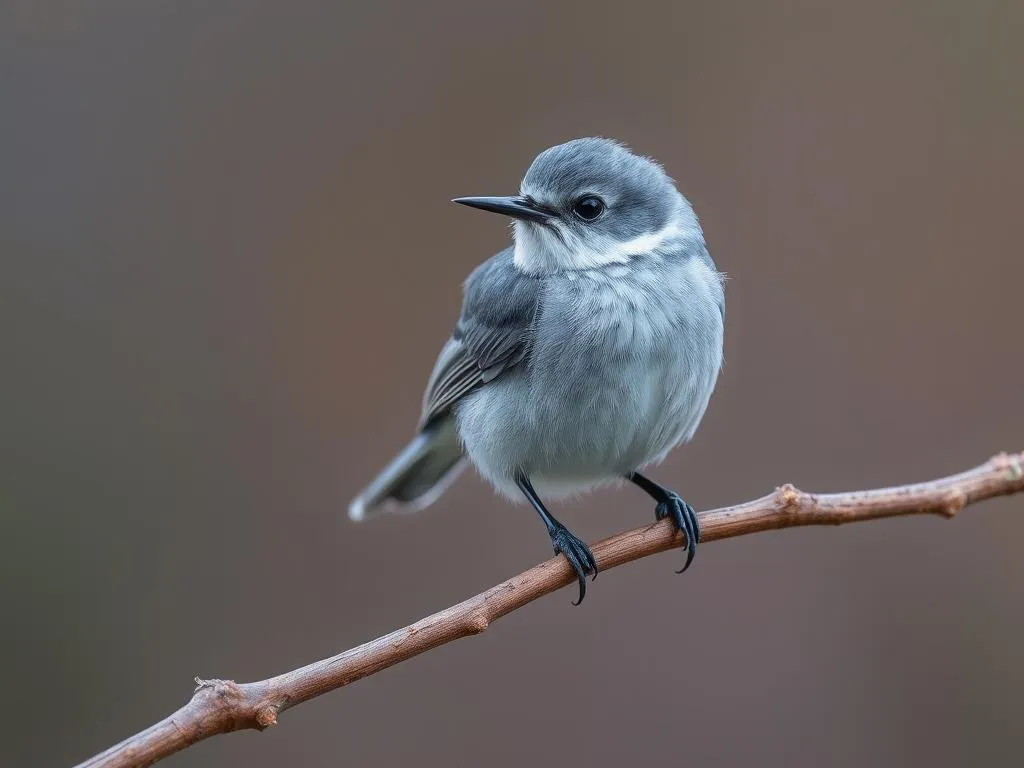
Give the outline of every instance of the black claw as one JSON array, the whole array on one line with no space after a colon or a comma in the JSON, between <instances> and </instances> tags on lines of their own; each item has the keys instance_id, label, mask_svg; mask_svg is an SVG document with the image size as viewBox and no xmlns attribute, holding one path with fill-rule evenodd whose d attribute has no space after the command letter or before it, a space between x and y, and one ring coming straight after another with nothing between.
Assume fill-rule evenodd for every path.
<instances>
[{"instance_id":1,"label":"black claw","mask_svg":"<svg viewBox=\"0 0 1024 768\"><path fill-rule=\"evenodd\" d=\"M683 568L675 573L684 573L692 562L701 536L699 520L693 508L677 494L662 487L637 472L633 472L626 477L644 490L658 502L655 509L655 516L658 521L669 516L677 530L683 531L685 537L687 554Z\"/></svg>"},{"instance_id":2,"label":"black claw","mask_svg":"<svg viewBox=\"0 0 1024 768\"><path fill-rule=\"evenodd\" d=\"M566 559L577 575L579 586L579 599L572 604L577 605L582 603L586 593L586 573L592 571L595 579L598 571L596 561L587 544L573 534L549 513L535 491L528 477L524 474L516 478L516 483L546 525L555 553L564 555Z\"/></svg>"},{"instance_id":3,"label":"black claw","mask_svg":"<svg viewBox=\"0 0 1024 768\"><path fill-rule=\"evenodd\" d=\"M693 560L700 535L699 530L699 524L695 510L686 502L676 495L672 508L672 519L676 527L684 532L686 538L687 552L686 560L682 569L675 572L680 574L686 571Z\"/></svg>"},{"instance_id":4,"label":"black claw","mask_svg":"<svg viewBox=\"0 0 1024 768\"><path fill-rule=\"evenodd\" d=\"M551 537L553 548L556 554L563 554L570 565L576 573L579 585L579 598L572 605L579 605L586 596L586 573L592 571L595 579L597 574L597 565L592 553L587 545L563 526L554 529L551 533Z\"/></svg>"}]
</instances>

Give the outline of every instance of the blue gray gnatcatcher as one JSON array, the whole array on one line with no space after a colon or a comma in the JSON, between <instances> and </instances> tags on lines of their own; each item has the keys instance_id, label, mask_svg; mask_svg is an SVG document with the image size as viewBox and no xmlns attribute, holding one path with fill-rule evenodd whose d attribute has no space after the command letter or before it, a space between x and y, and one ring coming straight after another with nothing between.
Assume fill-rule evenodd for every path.
<instances>
[{"instance_id":1,"label":"blue gray gnatcatcher","mask_svg":"<svg viewBox=\"0 0 1024 768\"><path fill-rule=\"evenodd\" d=\"M469 460L498 490L513 499L526 498L544 521L556 553L563 553L579 578L579 604L586 595L586 572L598 573L590 548L550 514L541 499L568 495L617 481L630 480L656 500L656 518L670 517L688 540L684 571L692 561L700 534L695 511L680 496L640 474L639 469L662 460L673 447L692 438L705 411L723 361L724 283L710 256L694 210L658 164L609 139L583 138L547 149L536 158L525 175L518 196L457 198L454 202L514 218L514 244L477 267L466 281L461 315L429 378L418 435L349 506L350 519L361 520L374 510L396 504L419 510L436 500Z\"/></svg>"}]
</instances>

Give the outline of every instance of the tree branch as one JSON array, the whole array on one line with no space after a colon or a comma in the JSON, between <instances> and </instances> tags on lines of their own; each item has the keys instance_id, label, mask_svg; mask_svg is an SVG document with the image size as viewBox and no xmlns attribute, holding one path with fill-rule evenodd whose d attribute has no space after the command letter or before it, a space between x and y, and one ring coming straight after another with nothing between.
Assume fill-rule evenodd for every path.
<instances>
[{"instance_id":1,"label":"tree branch","mask_svg":"<svg viewBox=\"0 0 1024 768\"><path fill-rule=\"evenodd\" d=\"M276 724L279 713L310 699L336 689L443 644L481 632L502 616L575 581L575 575L563 557L555 557L474 597L393 632L332 657L262 681L241 684L223 680L199 680L191 701L170 716L78 766L119 767L148 765L215 734L250 728L261 730ZM810 525L831 525L903 515L931 513L951 517L970 504L994 497L1024 492L1024 452L1017 454L1002 454L967 472L924 483L874 490L820 495L805 493L788 484L755 501L701 513L702 541L711 541L780 528ZM601 571L682 545L682 538L667 519L604 539L592 548Z\"/></svg>"}]
</instances>

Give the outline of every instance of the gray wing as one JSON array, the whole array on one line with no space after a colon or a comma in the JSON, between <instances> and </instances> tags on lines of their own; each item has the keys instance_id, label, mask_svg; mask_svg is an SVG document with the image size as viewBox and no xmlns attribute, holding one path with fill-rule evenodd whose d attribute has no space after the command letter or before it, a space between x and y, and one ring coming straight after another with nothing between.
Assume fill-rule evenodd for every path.
<instances>
[{"instance_id":1,"label":"gray wing","mask_svg":"<svg viewBox=\"0 0 1024 768\"><path fill-rule=\"evenodd\" d=\"M421 428L426 426L449 411L459 399L523 360L528 351L540 305L542 282L518 270L513 263L513 248L508 248L480 265L466 281L462 311L452 336L441 352L425 392Z\"/></svg>"}]
</instances>

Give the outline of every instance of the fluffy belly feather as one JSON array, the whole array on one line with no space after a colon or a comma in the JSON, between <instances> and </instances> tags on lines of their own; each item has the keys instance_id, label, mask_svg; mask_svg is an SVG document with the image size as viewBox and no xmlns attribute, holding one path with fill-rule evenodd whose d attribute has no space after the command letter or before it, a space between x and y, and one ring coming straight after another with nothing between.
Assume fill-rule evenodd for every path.
<instances>
[{"instance_id":1,"label":"fluffy belly feather","mask_svg":"<svg viewBox=\"0 0 1024 768\"><path fill-rule=\"evenodd\" d=\"M570 292L557 296L540 330L530 360L466 397L457 409L458 428L468 455L483 476L512 498L519 497L514 481L518 472L527 474L542 497L565 496L623 478L624 473L661 460L670 449L693 435L708 404L721 362L721 317L716 303L693 294L683 324L671 311L677 300L647 306L637 298L648 300L650 291L629 290L621 282L588 287L582 302Z\"/></svg>"}]
</instances>

